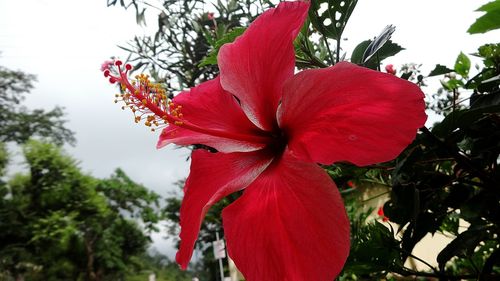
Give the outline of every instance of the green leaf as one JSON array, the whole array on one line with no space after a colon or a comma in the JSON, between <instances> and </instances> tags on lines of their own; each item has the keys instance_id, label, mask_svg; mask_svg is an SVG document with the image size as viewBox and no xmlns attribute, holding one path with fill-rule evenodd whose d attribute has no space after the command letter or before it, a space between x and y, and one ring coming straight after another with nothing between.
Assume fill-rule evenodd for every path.
<instances>
[{"instance_id":1,"label":"green leaf","mask_svg":"<svg viewBox=\"0 0 500 281\"><path fill-rule=\"evenodd\" d=\"M452 90L457 89L464 86L464 83L460 80L453 78L447 81L445 80L441 80L440 82L443 87L444 88L449 91L454 91Z\"/></svg>"},{"instance_id":2,"label":"green leaf","mask_svg":"<svg viewBox=\"0 0 500 281\"><path fill-rule=\"evenodd\" d=\"M365 40L357 45L353 51L351 57L351 61L352 63L361 64L363 59L363 55L366 49L370 44L373 41L369 40Z\"/></svg>"},{"instance_id":3,"label":"green leaf","mask_svg":"<svg viewBox=\"0 0 500 281\"><path fill-rule=\"evenodd\" d=\"M309 10L309 18L312 24L319 32L325 36L338 40L340 39L348 20L352 13L358 1L356 0L311 0L311 7ZM324 11L320 7L327 5L327 9Z\"/></svg>"},{"instance_id":4,"label":"green leaf","mask_svg":"<svg viewBox=\"0 0 500 281\"><path fill-rule=\"evenodd\" d=\"M440 123L435 126L432 131L437 137L445 138L451 134L455 129L460 128L464 128L468 127L486 114L492 113L496 113L500 112L500 105L496 105L494 106L484 107L476 109L465 110L461 110L455 111L451 113Z\"/></svg>"},{"instance_id":5,"label":"green leaf","mask_svg":"<svg viewBox=\"0 0 500 281\"><path fill-rule=\"evenodd\" d=\"M376 63L376 59L377 57L380 62L387 58L391 57L397 54L405 48L401 47L398 43L394 43L390 40L388 40L378 51L376 56L372 58L365 62L366 67L370 67L370 63L372 64Z\"/></svg>"},{"instance_id":6,"label":"green leaf","mask_svg":"<svg viewBox=\"0 0 500 281\"><path fill-rule=\"evenodd\" d=\"M480 17L471 25L467 31L469 34L485 33L492 30L500 28L500 0L495 1L491 2L482 6L476 11L482 11L487 13Z\"/></svg>"},{"instance_id":7,"label":"green leaf","mask_svg":"<svg viewBox=\"0 0 500 281\"><path fill-rule=\"evenodd\" d=\"M491 93L485 93L483 94L475 93L471 95L471 101L470 99L471 109L473 109L482 108L490 106L496 106L500 105L500 92L495 92Z\"/></svg>"},{"instance_id":8,"label":"green leaf","mask_svg":"<svg viewBox=\"0 0 500 281\"><path fill-rule=\"evenodd\" d=\"M463 77L467 77L470 69L471 63L469 58L462 52L461 52L457 58L455 64L454 68L455 72Z\"/></svg>"},{"instance_id":9,"label":"green leaf","mask_svg":"<svg viewBox=\"0 0 500 281\"><path fill-rule=\"evenodd\" d=\"M435 76L436 76L453 72L454 70L448 68L448 67L438 64L437 64L435 68L428 74L428 77Z\"/></svg>"},{"instance_id":10,"label":"green leaf","mask_svg":"<svg viewBox=\"0 0 500 281\"><path fill-rule=\"evenodd\" d=\"M382 273L388 268L399 265L400 261L399 245L398 241L394 239L394 235L393 231L389 229L381 223L375 221L361 226L357 231L352 233L351 252L344 268L344 272L366 275L369 274L374 278L369 280L381 280L375 276ZM377 255L372 254L377 252Z\"/></svg>"},{"instance_id":11,"label":"green leaf","mask_svg":"<svg viewBox=\"0 0 500 281\"><path fill-rule=\"evenodd\" d=\"M363 63L365 63L370 60L370 58L378 52L386 43L390 42L390 39L395 30L395 26L389 25L384 28L384 29L367 47L363 55Z\"/></svg>"},{"instance_id":12,"label":"green leaf","mask_svg":"<svg viewBox=\"0 0 500 281\"><path fill-rule=\"evenodd\" d=\"M372 69L377 69L378 63L382 61L387 58L395 55L405 49L396 43L394 43L390 40L386 41L384 45L379 48L375 56L371 56L367 61L363 62L365 51L369 46L372 42L372 40L366 40L357 45L354 50L351 56L351 62L365 66Z\"/></svg>"},{"instance_id":13,"label":"green leaf","mask_svg":"<svg viewBox=\"0 0 500 281\"><path fill-rule=\"evenodd\" d=\"M460 234L451 242L438 254L437 259L440 269L443 270L446 264L449 260L455 256L465 257L473 254L474 250L479 243L486 238L487 234L485 230L481 229L476 229L472 230L470 229L465 231Z\"/></svg>"},{"instance_id":14,"label":"green leaf","mask_svg":"<svg viewBox=\"0 0 500 281\"><path fill-rule=\"evenodd\" d=\"M200 63L199 65L200 67L210 65L216 65L217 63L217 56L220 49L224 44L232 42L246 30L246 28L242 27L237 27L228 32L222 36L222 38L216 41L214 48Z\"/></svg>"}]
</instances>

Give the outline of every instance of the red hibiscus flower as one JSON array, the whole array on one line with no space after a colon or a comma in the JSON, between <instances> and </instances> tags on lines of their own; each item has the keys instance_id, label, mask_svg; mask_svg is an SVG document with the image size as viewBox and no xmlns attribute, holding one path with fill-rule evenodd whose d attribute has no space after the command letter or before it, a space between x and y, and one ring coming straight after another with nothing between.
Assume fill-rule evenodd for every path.
<instances>
[{"instance_id":1,"label":"red hibiscus flower","mask_svg":"<svg viewBox=\"0 0 500 281\"><path fill-rule=\"evenodd\" d=\"M306 70L294 75L295 59L293 42L307 16L309 2L284 2L260 15L235 42L222 47L218 57L220 76L182 93L169 102L161 89L142 76L133 84L127 80L127 70L122 71L118 62L119 78L106 73L112 82L119 82L126 92L120 98L141 113L136 119L146 119L146 126L164 121L168 124L161 134L158 147L173 143L180 145L202 144L214 148L215 153L202 149L193 150L190 174L186 182L180 215L181 243L176 259L183 269L188 266L204 215L211 206L229 194L245 189L243 195L223 211L223 225L229 254L248 281L329 281L339 274L348 255L350 245L349 224L341 197L333 181L317 163L328 164L345 160L360 166L392 160L414 139L417 130L425 121L423 94L416 85L393 76L342 62L330 68Z\"/></svg>"}]
</instances>

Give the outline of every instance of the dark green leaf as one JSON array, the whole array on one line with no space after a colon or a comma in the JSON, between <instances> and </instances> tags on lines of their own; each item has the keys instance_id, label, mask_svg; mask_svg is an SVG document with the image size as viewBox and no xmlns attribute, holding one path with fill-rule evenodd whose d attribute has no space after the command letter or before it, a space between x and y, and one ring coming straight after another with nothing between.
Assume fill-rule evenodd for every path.
<instances>
[{"instance_id":1,"label":"dark green leaf","mask_svg":"<svg viewBox=\"0 0 500 281\"><path fill-rule=\"evenodd\" d=\"M485 33L492 30L500 28L500 0L495 1L491 2L480 7L477 11L482 11L487 13L480 17L468 28L467 32L471 34L481 33Z\"/></svg>"},{"instance_id":2,"label":"dark green leaf","mask_svg":"<svg viewBox=\"0 0 500 281\"><path fill-rule=\"evenodd\" d=\"M496 91L498 92L483 94L474 93L471 97L470 103L472 109L482 108L490 106L496 106L500 105L500 92Z\"/></svg>"},{"instance_id":3,"label":"dark green leaf","mask_svg":"<svg viewBox=\"0 0 500 281\"><path fill-rule=\"evenodd\" d=\"M428 77L435 76L436 76L453 72L454 70L448 68L448 67L438 64L437 64L435 68L428 74Z\"/></svg>"},{"instance_id":4,"label":"dark green leaf","mask_svg":"<svg viewBox=\"0 0 500 281\"><path fill-rule=\"evenodd\" d=\"M309 10L309 18L313 26L321 33L325 36L338 40L340 39L348 20L352 13L357 3L357 0L312 0L310 9ZM326 4L327 7L326 11L319 12L321 4Z\"/></svg>"},{"instance_id":5,"label":"dark green leaf","mask_svg":"<svg viewBox=\"0 0 500 281\"><path fill-rule=\"evenodd\" d=\"M393 222L403 225L415 219L418 213L419 209L419 200L420 202L418 191L412 186L407 186L403 187L398 185L393 187L391 193L391 200L387 202L384 206L384 212L387 217Z\"/></svg>"},{"instance_id":6,"label":"dark green leaf","mask_svg":"<svg viewBox=\"0 0 500 281\"><path fill-rule=\"evenodd\" d=\"M377 52L376 56L372 56L369 60L363 63L363 55L365 51L372 41L370 40L366 40L357 45L353 52L351 56L351 62L358 64L362 64L366 67L373 69L377 69L379 65L378 63L382 61L387 58L395 55L404 49L398 43L394 43L390 40L385 43Z\"/></svg>"},{"instance_id":7,"label":"dark green leaf","mask_svg":"<svg viewBox=\"0 0 500 281\"><path fill-rule=\"evenodd\" d=\"M384 225L378 222L374 222L362 226L354 235L351 247L351 253L346 263L344 270L346 272L354 272L357 274L379 274L391 267L393 265L400 263L399 258L399 243L394 238L394 233ZM373 276L375 281L380 279ZM375 255L372 253L378 253Z\"/></svg>"},{"instance_id":8,"label":"dark green leaf","mask_svg":"<svg viewBox=\"0 0 500 281\"><path fill-rule=\"evenodd\" d=\"M479 229L465 231L460 234L451 242L438 254L437 259L440 269L444 269L447 262L452 258L456 256L460 256L462 257L471 255L476 247L485 237L486 231Z\"/></svg>"},{"instance_id":9,"label":"dark green leaf","mask_svg":"<svg viewBox=\"0 0 500 281\"><path fill-rule=\"evenodd\" d=\"M363 57L363 63L365 63L370 60L375 53L381 49L386 43L390 42L390 39L395 30L395 26L389 25L384 28L384 29L367 47L364 52Z\"/></svg>"},{"instance_id":10,"label":"dark green leaf","mask_svg":"<svg viewBox=\"0 0 500 281\"><path fill-rule=\"evenodd\" d=\"M476 109L466 110L458 110L451 113L440 123L435 126L432 131L436 136L443 138L447 137L450 134L457 128L462 128L470 126L472 123L478 120L485 114L492 113L496 113L500 112L500 105L491 106Z\"/></svg>"},{"instance_id":11,"label":"dark green leaf","mask_svg":"<svg viewBox=\"0 0 500 281\"><path fill-rule=\"evenodd\" d=\"M365 40L357 45L353 51L351 57L351 61L352 63L361 64L363 59L363 55L366 49L370 44L373 41L369 40Z\"/></svg>"},{"instance_id":12,"label":"dark green leaf","mask_svg":"<svg viewBox=\"0 0 500 281\"><path fill-rule=\"evenodd\" d=\"M413 72L405 72L407 73L403 73L401 76L402 79L407 80L412 76Z\"/></svg>"},{"instance_id":13,"label":"dark green leaf","mask_svg":"<svg viewBox=\"0 0 500 281\"><path fill-rule=\"evenodd\" d=\"M405 49L400 46L400 45L389 40L377 53L375 57L374 55L371 59L364 63L365 66L372 69L376 69L379 65L379 63L386 59L395 55L401 51Z\"/></svg>"}]
</instances>

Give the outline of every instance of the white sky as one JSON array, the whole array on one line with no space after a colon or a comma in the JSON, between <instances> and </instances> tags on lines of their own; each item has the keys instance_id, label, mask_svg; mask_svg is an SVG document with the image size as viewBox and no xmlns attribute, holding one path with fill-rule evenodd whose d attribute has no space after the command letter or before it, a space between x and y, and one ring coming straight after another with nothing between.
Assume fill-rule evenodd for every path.
<instances>
[{"instance_id":1,"label":"white sky","mask_svg":"<svg viewBox=\"0 0 500 281\"><path fill-rule=\"evenodd\" d=\"M22 0L0 0L0 65L13 69L17 69L37 75L39 81L25 103L28 107L51 109L56 105L65 107L67 126L76 132L77 146L66 148L70 154L81 161L81 168L97 177L108 177L116 167L121 167L134 180L144 184L164 196L172 189L172 183L187 176L190 164L184 160L188 155L188 150L155 149L158 133L150 133L146 127L134 124L131 112L123 112L113 101L113 95L117 90L103 78L99 69L102 62L112 56L126 57L123 51L116 46L125 43L135 35L148 32L136 25L133 7L126 11L119 7L106 8L106 0ZM344 33L348 40L342 43L343 49L348 51L348 57L358 42L375 37L388 24L394 24L397 29L392 39L407 49L386 62L397 66L409 62L423 63L423 74L427 74L438 63L452 67L459 52L474 53L481 44L498 42L500 31L491 32L484 35L467 35L466 30L481 13L472 12L487 1L469 0L376 0L360 0ZM160 242L158 236L155 240L161 251L172 256L173 250L167 242ZM147 18L149 30L155 30L156 17Z\"/></svg>"}]
</instances>

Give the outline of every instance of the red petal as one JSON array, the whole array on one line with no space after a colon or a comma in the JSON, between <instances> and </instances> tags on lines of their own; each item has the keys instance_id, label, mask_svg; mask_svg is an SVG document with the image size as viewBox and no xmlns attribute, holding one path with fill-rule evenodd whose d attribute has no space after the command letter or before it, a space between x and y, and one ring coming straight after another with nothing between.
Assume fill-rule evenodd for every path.
<instances>
[{"instance_id":1,"label":"red petal","mask_svg":"<svg viewBox=\"0 0 500 281\"><path fill-rule=\"evenodd\" d=\"M270 280L275 281L331 281L339 274L348 255L350 242L349 223L339 192L331 179L321 168L314 164L286 159L269 168L252 183L238 200L223 210L223 222L229 255L248 281Z\"/></svg>"},{"instance_id":2,"label":"red petal","mask_svg":"<svg viewBox=\"0 0 500 281\"><path fill-rule=\"evenodd\" d=\"M289 151L300 159L327 164L340 161L348 161L360 166L392 160L414 139L418 128L422 127L426 121L424 96L419 87L414 84L391 75L371 70L344 62L330 68L304 71L295 76L286 83L282 104L278 113L279 124L289 137Z\"/></svg>"},{"instance_id":3,"label":"red petal","mask_svg":"<svg viewBox=\"0 0 500 281\"><path fill-rule=\"evenodd\" d=\"M244 33L233 43L224 45L220 50L218 57L221 81L223 88L238 97L247 116L259 127L265 130L270 131L276 128L275 113L282 94L283 85L286 80L294 75L295 58L293 42L303 24L307 14L309 2L298 2L283 2L275 9L269 9L257 18Z\"/></svg>"},{"instance_id":4,"label":"red petal","mask_svg":"<svg viewBox=\"0 0 500 281\"><path fill-rule=\"evenodd\" d=\"M228 154L220 153L212 153L199 149L192 153L191 171L184 188L184 196L180 211L180 219L181 231L180 235L181 241L179 250L176 256L176 261L185 270L191 258L193 248L198 235L201 223L206 213L211 206L221 199L229 194L242 189L249 185L269 164L272 158L260 151L244 153L232 153Z\"/></svg>"},{"instance_id":5,"label":"red petal","mask_svg":"<svg viewBox=\"0 0 500 281\"><path fill-rule=\"evenodd\" d=\"M202 128L207 128L240 134L255 135L260 133L259 129L249 121L232 95L224 91L220 84L219 78L205 82L187 92L183 92L174 98L174 104L182 106L181 112L185 120ZM249 151L258 149L263 147L263 144L220 137L216 137L211 135L193 131L174 125L170 125L162 131L157 147L160 148L170 143L174 143L180 145L203 144L214 148L222 152Z\"/></svg>"}]
</instances>

